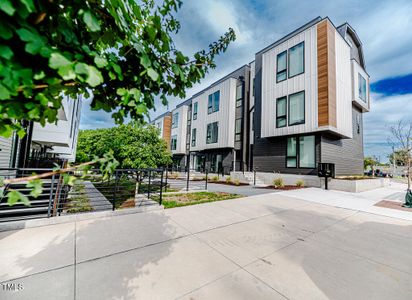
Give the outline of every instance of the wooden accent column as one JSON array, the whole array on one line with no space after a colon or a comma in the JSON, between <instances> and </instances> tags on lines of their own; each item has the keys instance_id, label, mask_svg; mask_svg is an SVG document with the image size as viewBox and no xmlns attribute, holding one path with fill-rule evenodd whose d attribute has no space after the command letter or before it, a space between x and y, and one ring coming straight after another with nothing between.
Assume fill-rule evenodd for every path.
<instances>
[{"instance_id":1,"label":"wooden accent column","mask_svg":"<svg viewBox=\"0 0 412 300\"><path fill-rule=\"evenodd\" d=\"M318 126L337 126L336 115L336 67L335 44L335 28L327 19L317 24L317 56L318 78Z\"/></svg>"},{"instance_id":2,"label":"wooden accent column","mask_svg":"<svg viewBox=\"0 0 412 300\"><path fill-rule=\"evenodd\" d=\"M163 121L163 138L166 142L168 150L170 150L171 128L172 121L172 117L169 113L169 115L165 115Z\"/></svg>"}]
</instances>

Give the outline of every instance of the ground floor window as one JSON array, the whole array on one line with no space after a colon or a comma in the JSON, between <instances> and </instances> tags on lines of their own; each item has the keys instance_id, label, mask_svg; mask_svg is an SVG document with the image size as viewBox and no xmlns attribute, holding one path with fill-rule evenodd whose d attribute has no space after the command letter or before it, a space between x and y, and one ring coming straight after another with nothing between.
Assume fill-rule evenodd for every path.
<instances>
[{"instance_id":1,"label":"ground floor window","mask_svg":"<svg viewBox=\"0 0 412 300\"><path fill-rule=\"evenodd\" d=\"M171 150L176 150L177 148L177 137L175 134L173 137L172 135L171 142Z\"/></svg>"},{"instance_id":2,"label":"ground floor window","mask_svg":"<svg viewBox=\"0 0 412 300\"><path fill-rule=\"evenodd\" d=\"M316 163L315 146L315 135L306 136L292 137L287 138L287 149L286 166L289 168L315 168Z\"/></svg>"}]
</instances>

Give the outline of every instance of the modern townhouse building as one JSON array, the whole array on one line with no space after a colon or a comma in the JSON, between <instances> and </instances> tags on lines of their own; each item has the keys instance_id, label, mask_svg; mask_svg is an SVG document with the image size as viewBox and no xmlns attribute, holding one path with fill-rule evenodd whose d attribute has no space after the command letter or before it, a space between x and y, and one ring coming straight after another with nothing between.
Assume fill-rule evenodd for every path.
<instances>
[{"instance_id":1,"label":"modern townhouse building","mask_svg":"<svg viewBox=\"0 0 412 300\"><path fill-rule=\"evenodd\" d=\"M243 132L249 133L249 123L248 119L249 109L249 73L250 67L245 65L217 81L191 98L191 105L192 113L190 133L190 167L195 170L201 171L207 169L211 172L228 174L231 170L247 170L249 163L249 135Z\"/></svg>"},{"instance_id":2,"label":"modern townhouse building","mask_svg":"<svg viewBox=\"0 0 412 300\"><path fill-rule=\"evenodd\" d=\"M370 110L369 77L366 70L362 44L354 29L347 23L337 27L327 18L318 17L255 54L255 60L222 78L176 107L172 112L171 147L175 163L183 169L188 163L192 170L224 173L227 174L234 170L241 171L277 172L290 174L317 175L318 163L334 163L336 175L351 175L363 173L363 114Z\"/></svg>"},{"instance_id":3,"label":"modern townhouse building","mask_svg":"<svg viewBox=\"0 0 412 300\"><path fill-rule=\"evenodd\" d=\"M253 167L262 172L275 172L295 174L317 174L318 163L334 163L336 175L363 174L363 113L369 111L370 104L369 95L369 76L366 71L361 42L353 28L346 23L336 28L328 18L318 17L257 53L251 70L254 75L254 118L253 133L254 139L252 148Z\"/></svg>"},{"instance_id":4,"label":"modern townhouse building","mask_svg":"<svg viewBox=\"0 0 412 300\"><path fill-rule=\"evenodd\" d=\"M168 149L170 149L171 128L172 117L171 112L167 111L153 120L153 121L149 123L159 129L159 137L164 139L166 142Z\"/></svg>"},{"instance_id":5,"label":"modern townhouse building","mask_svg":"<svg viewBox=\"0 0 412 300\"><path fill-rule=\"evenodd\" d=\"M74 161L76 152L81 110L81 96L74 100L67 97L63 99L62 106L58 113L58 120L56 124L47 124L43 128L40 124L27 121L23 122L27 133L25 137L21 139L14 133L12 137L8 138L0 137L0 168L22 168L53 167L53 162L63 162L61 160Z\"/></svg>"}]
</instances>

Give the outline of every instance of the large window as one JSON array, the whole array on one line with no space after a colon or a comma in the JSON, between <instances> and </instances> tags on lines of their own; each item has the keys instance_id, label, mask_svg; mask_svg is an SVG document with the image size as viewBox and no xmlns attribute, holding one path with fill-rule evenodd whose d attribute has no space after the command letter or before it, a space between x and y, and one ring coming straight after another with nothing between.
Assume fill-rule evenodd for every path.
<instances>
[{"instance_id":1,"label":"large window","mask_svg":"<svg viewBox=\"0 0 412 300\"><path fill-rule=\"evenodd\" d=\"M209 95L208 100L208 114L219 111L220 93L220 91L213 92L215 93Z\"/></svg>"},{"instance_id":2,"label":"large window","mask_svg":"<svg viewBox=\"0 0 412 300\"><path fill-rule=\"evenodd\" d=\"M287 97L281 97L283 98L278 98L276 102L276 127L278 128L285 127L287 124Z\"/></svg>"},{"instance_id":3,"label":"large window","mask_svg":"<svg viewBox=\"0 0 412 300\"><path fill-rule=\"evenodd\" d=\"M179 115L180 114L176 113L174 115L173 113L172 122L172 128L177 128L178 126L178 121Z\"/></svg>"},{"instance_id":4,"label":"large window","mask_svg":"<svg viewBox=\"0 0 412 300\"><path fill-rule=\"evenodd\" d=\"M362 101L366 102L367 100L367 89L366 80L362 75L358 73L358 89L359 97Z\"/></svg>"},{"instance_id":5,"label":"large window","mask_svg":"<svg viewBox=\"0 0 412 300\"><path fill-rule=\"evenodd\" d=\"M177 148L177 136L175 135L171 137L171 150L176 150Z\"/></svg>"},{"instance_id":6,"label":"large window","mask_svg":"<svg viewBox=\"0 0 412 300\"><path fill-rule=\"evenodd\" d=\"M242 119L240 118L238 119L236 119L235 124L235 141L241 141L242 127Z\"/></svg>"},{"instance_id":7,"label":"large window","mask_svg":"<svg viewBox=\"0 0 412 300\"><path fill-rule=\"evenodd\" d=\"M292 137L287 138L287 151L286 166L289 168L315 168L316 161L315 160L315 136L311 135L312 136L308 136Z\"/></svg>"},{"instance_id":8,"label":"large window","mask_svg":"<svg viewBox=\"0 0 412 300\"><path fill-rule=\"evenodd\" d=\"M300 74L304 73L304 42L300 42L302 43L296 45L288 50L288 55L289 78L290 78Z\"/></svg>"},{"instance_id":9,"label":"large window","mask_svg":"<svg viewBox=\"0 0 412 300\"><path fill-rule=\"evenodd\" d=\"M289 113L288 124L290 127L291 125L304 124L305 122L305 92L303 91L298 93L290 95L289 96L289 105L288 109Z\"/></svg>"},{"instance_id":10,"label":"large window","mask_svg":"<svg viewBox=\"0 0 412 300\"><path fill-rule=\"evenodd\" d=\"M218 122L213 122L215 123L211 123L207 124L207 128L206 141L207 144L216 143L217 143L218 139Z\"/></svg>"},{"instance_id":11,"label":"large window","mask_svg":"<svg viewBox=\"0 0 412 300\"><path fill-rule=\"evenodd\" d=\"M285 51L277 55L277 65L276 78L276 82L280 82L287 79L287 51Z\"/></svg>"},{"instance_id":12,"label":"large window","mask_svg":"<svg viewBox=\"0 0 412 300\"><path fill-rule=\"evenodd\" d=\"M197 119L198 107L198 102L195 102L193 105L193 120L196 120Z\"/></svg>"},{"instance_id":13,"label":"large window","mask_svg":"<svg viewBox=\"0 0 412 300\"><path fill-rule=\"evenodd\" d=\"M300 136L299 139L299 167L302 168L315 168L315 136L311 135L313 136Z\"/></svg>"},{"instance_id":14,"label":"large window","mask_svg":"<svg viewBox=\"0 0 412 300\"><path fill-rule=\"evenodd\" d=\"M197 132L196 128L194 128L192 129L191 142L191 146L194 147L196 146L196 132L197 134L196 130Z\"/></svg>"},{"instance_id":15,"label":"large window","mask_svg":"<svg viewBox=\"0 0 412 300\"><path fill-rule=\"evenodd\" d=\"M296 168L297 166L297 148L296 137L291 137L287 139L287 162L286 166L292 168Z\"/></svg>"},{"instance_id":16,"label":"large window","mask_svg":"<svg viewBox=\"0 0 412 300\"><path fill-rule=\"evenodd\" d=\"M241 84L242 85L237 85L236 90L236 107L238 107L242 106L243 94L243 85Z\"/></svg>"}]
</instances>

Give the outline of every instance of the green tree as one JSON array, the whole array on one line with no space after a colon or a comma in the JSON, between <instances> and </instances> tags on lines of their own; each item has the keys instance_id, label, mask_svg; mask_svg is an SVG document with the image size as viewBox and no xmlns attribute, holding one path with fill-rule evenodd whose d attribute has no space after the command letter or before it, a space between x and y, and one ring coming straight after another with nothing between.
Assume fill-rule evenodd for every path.
<instances>
[{"instance_id":1,"label":"green tree","mask_svg":"<svg viewBox=\"0 0 412 300\"><path fill-rule=\"evenodd\" d=\"M395 157L396 165L399 166L406 166L408 161L408 154L406 150L402 149L400 150L396 150L388 156L391 165L395 164L394 163L394 159Z\"/></svg>"},{"instance_id":2,"label":"green tree","mask_svg":"<svg viewBox=\"0 0 412 300\"><path fill-rule=\"evenodd\" d=\"M364 158L364 169L368 169L366 168L370 167L372 171L372 177L374 177L374 171L375 166L379 164L379 163L375 157L369 156Z\"/></svg>"},{"instance_id":3,"label":"green tree","mask_svg":"<svg viewBox=\"0 0 412 300\"><path fill-rule=\"evenodd\" d=\"M136 168L159 167L167 165L171 163L171 153L167 150L167 146L164 140L159 137L159 130L151 126L142 126L135 123L131 123L107 129L85 130L80 131L78 141L76 160L78 163L90 161L95 156L99 157L109 151L113 151L113 156L120 164L120 168Z\"/></svg>"},{"instance_id":4,"label":"green tree","mask_svg":"<svg viewBox=\"0 0 412 300\"><path fill-rule=\"evenodd\" d=\"M47 122L55 122L58 110L62 107L62 93L73 96L93 93L92 109L102 109L113 114L112 115L118 125L128 116L135 120L142 120L154 106L154 98L159 96L165 106L169 96L185 97L185 90L201 80L210 69L215 67L215 56L226 50L230 42L236 38L232 28L215 42L211 43L208 50L201 50L188 57L175 46L172 37L180 28L180 23L174 16L182 4L181 0L164 0L159 4L153 0L75 0L71 1L55 0L0 0L0 136L10 136L13 130L17 130L21 137L25 133L19 121L28 120L39 122L43 125Z\"/></svg>"}]
</instances>

